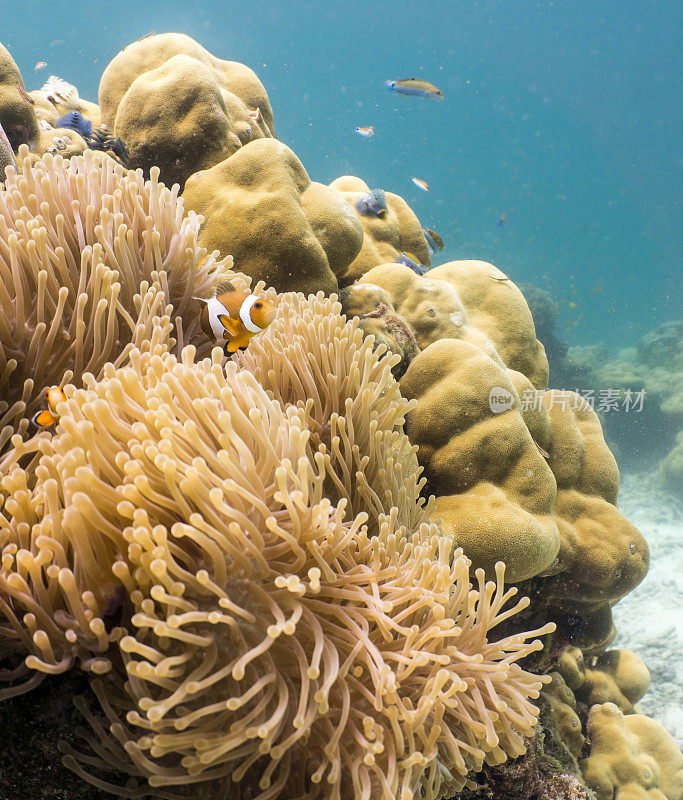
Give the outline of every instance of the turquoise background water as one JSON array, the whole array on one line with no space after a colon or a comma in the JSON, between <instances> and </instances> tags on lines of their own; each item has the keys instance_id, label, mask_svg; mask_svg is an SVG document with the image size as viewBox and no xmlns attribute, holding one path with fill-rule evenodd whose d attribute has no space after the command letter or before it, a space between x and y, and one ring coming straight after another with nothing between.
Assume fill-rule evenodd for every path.
<instances>
[{"instance_id":1,"label":"turquoise background water","mask_svg":"<svg viewBox=\"0 0 683 800\"><path fill-rule=\"evenodd\" d=\"M518 282L531 282L548 289L561 304L560 335L577 344L606 341L612 351L629 344L662 321L680 314L683 238L680 196L683 169L681 63L683 8L679 2L617 0L493 1L359 2L170 2L162 4L12 2L0 0L0 37L21 68L27 88L38 88L51 72L77 85L84 98L96 100L100 73L120 48L151 30L188 33L217 56L246 63L255 70L266 87L274 109L278 136L297 153L313 179L327 182L347 172L404 196L424 224L439 231L447 243L440 259L478 258L492 261ZM445 101L400 97L384 89L384 79L422 75L443 89ZM366 141L353 132L357 125L375 125L377 134ZM431 192L423 193L410 182L413 175L431 183ZM36 60L47 60L48 68L36 74L33 69Z\"/></svg>"}]
</instances>

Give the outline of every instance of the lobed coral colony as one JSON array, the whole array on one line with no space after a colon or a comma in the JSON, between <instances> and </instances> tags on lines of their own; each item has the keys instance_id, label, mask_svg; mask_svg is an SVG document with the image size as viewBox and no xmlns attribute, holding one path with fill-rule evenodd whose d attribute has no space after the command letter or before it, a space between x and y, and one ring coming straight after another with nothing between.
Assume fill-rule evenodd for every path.
<instances>
[{"instance_id":1,"label":"lobed coral colony","mask_svg":"<svg viewBox=\"0 0 683 800\"><path fill-rule=\"evenodd\" d=\"M419 275L399 257L408 252L427 270L431 254L419 221L402 198L347 175L326 186L312 181L296 155L275 137L273 114L264 87L248 67L216 58L185 35L150 35L124 48L105 69L96 106L59 78L27 95L16 64L0 45L0 362L0 650L4 699L27 692L48 676L78 668L88 674L101 711L76 699L91 726L81 751L64 742L64 763L85 779L120 796L260 800L434 800L454 797L683 798L683 758L667 732L637 711L650 676L637 655L607 648L615 633L610 608L643 579L649 563L646 541L617 510L618 472L595 414L577 395L548 391L548 362L521 290L498 268L480 261L452 261ZM228 358L199 323L205 303L220 322L226 286L247 298L247 346ZM255 325L249 311L260 297L277 308L272 324ZM51 428L31 425L50 387ZM55 127L70 112L82 132Z\"/></svg>"}]
</instances>

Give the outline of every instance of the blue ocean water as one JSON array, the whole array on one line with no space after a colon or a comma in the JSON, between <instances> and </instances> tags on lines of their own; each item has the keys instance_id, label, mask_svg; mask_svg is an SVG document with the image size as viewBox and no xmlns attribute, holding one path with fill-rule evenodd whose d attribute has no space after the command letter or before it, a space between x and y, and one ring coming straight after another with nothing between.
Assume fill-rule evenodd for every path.
<instances>
[{"instance_id":1,"label":"blue ocean water","mask_svg":"<svg viewBox=\"0 0 683 800\"><path fill-rule=\"evenodd\" d=\"M218 57L241 61L254 68L271 96L278 136L296 152L313 179L326 182L346 173L404 196L424 225L436 229L447 242L439 261L475 257L493 262L518 282L539 284L560 303L560 335L573 344L606 343L612 352L680 313L683 239L680 199L683 171L681 63L682 3L671 0L545 0L541 2L427 0L421 4L400 0L387 4L355 0L340 2L280 2L274 0L141 3L124 0L114 3L73 2L49 8L44 2L0 2L0 38L21 68L28 89L38 88L50 72L76 84L84 98L96 100L100 73L120 48L150 31L188 33ZM443 89L445 101L398 96L385 90L383 81L413 75L426 78ZM375 125L375 137L364 140L354 132L356 126ZM428 181L432 190L425 194L410 182L412 175ZM49 62L46 71L33 73L37 60Z\"/></svg>"}]
</instances>

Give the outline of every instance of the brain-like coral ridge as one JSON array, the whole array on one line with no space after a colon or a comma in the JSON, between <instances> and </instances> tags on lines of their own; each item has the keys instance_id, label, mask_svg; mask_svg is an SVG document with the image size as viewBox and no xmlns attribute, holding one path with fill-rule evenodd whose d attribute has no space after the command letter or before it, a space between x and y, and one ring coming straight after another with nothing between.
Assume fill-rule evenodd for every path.
<instances>
[{"instance_id":1,"label":"brain-like coral ridge","mask_svg":"<svg viewBox=\"0 0 683 800\"><path fill-rule=\"evenodd\" d=\"M114 133L125 141L129 152L129 166L147 171L153 166L159 166L163 180L169 184L177 182L182 186L193 173L213 166L231 155L246 143L274 135L273 114L265 89L253 71L241 63L218 59L187 35L170 33L147 37L124 48L107 66L100 81L99 98L102 119Z\"/></svg>"},{"instance_id":2,"label":"brain-like coral ridge","mask_svg":"<svg viewBox=\"0 0 683 800\"><path fill-rule=\"evenodd\" d=\"M428 489L436 495L435 514L476 565L490 570L499 558L507 563L507 579L514 582L542 576L540 592L559 615L568 617L577 612L592 623L580 626L585 642L605 647L613 633L609 606L641 581L647 569L648 551L641 534L617 511L618 473L615 461L605 443L598 418L588 404L574 393L547 390L548 365L523 296L506 275L488 263L464 261L441 265L422 278L403 265L388 264L373 268L344 292L344 309L359 318L361 326L396 352L407 367L400 378L401 392L419 403L408 417L406 429L425 471ZM402 324L413 338L400 337Z\"/></svg>"}]
</instances>

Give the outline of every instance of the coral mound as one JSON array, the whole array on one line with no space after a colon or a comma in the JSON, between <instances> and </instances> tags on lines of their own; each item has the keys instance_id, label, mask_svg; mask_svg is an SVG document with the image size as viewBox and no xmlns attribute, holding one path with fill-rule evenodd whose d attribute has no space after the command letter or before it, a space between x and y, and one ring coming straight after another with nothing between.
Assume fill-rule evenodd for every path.
<instances>
[{"instance_id":1,"label":"coral mound","mask_svg":"<svg viewBox=\"0 0 683 800\"><path fill-rule=\"evenodd\" d=\"M28 144L32 149L36 147L40 134L37 117L33 107L25 92L22 78L17 65L5 47L0 42L0 129L4 129L5 134L11 147L15 151L23 144ZM0 181L4 180L4 175L0 172Z\"/></svg>"},{"instance_id":2,"label":"coral mound","mask_svg":"<svg viewBox=\"0 0 683 800\"><path fill-rule=\"evenodd\" d=\"M587 726L592 745L590 757L580 763L587 785L594 790L599 800L683 800L683 757L671 735L654 720L639 714L624 715L615 704L609 702L592 707Z\"/></svg>"},{"instance_id":3,"label":"coral mound","mask_svg":"<svg viewBox=\"0 0 683 800\"><path fill-rule=\"evenodd\" d=\"M641 533L616 509L619 479L616 462L604 440L599 419L587 400L572 392L547 390L548 362L524 297L508 276L486 261L454 261L435 268L422 278L401 264L377 265L344 291L344 309L359 316L364 331L376 333L406 367L399 377L402 394L418 402L407 418L407 433L425 470L426 490L436 495L435 514L477 567L490 571L499 559L505 562L510 583L538 577L538 590L573 644L604 648L614 635L610 606L641 582L647 571L649 552Z\"/></svg>"},{"instance_id":4,"label":"coral mound","mask_svg":"<svg viewBox=\"0 0 683 800\"><path fill-rule=\"evenodd\" d=\"M205 218L200 237L201 244L211 250L217 249L224 255L232 255L241 270L256 280L262 280L280 292L295 291L312 294L322 291L328 295L338 290L337 279L344 276L349 265L362 247L363 227L350 206L338 192L317 182L312 182L299 159L286 145L274 139L262 139L245 144L231 156L212 167L195 173L187 182L183 195L187 207L194 210Z\"/></svg>"},{"instance_id":5,"label":"coral mound","mask_svg":"<svg viewBox=\"0 0 683 800\"><path fill-rule=\"evenodd\" d=\"M188 346L178 361L160 342L152 351L132 350L126 366L106 366L100 380L84 375L85 389L70 390L56 436L43 443L35 490L19 492L4 527L23 544L6 544L2 591L35 615L28 637L17 613L3 629L34 651L29 667L53 672L64 668L51 642L84 655L88 645L118 644L128 678L123 682L115 668L102 678L99 690L114 735L101 744L109 762L182 797L207 780L226 790L239 780L241 797L382 800L447 797L462 787L469 772L523 753L539 712L533 704L543 681L516 663L542 645L532 637L552 631L553 625L522 633L494 630L528 603L525 598L507 608L515 589L505 589L502 563L489 583L479 569L475 588L470 581L470 563L435 523L421 522L420 481L400 480L401 470L416 465L414 450L399 427L410 405L399 396L390 371L396 357L375 353L332 300L287 295L250 361L223 364L219 348L199 363ZM265 358L268 336L275 347L288 348L287 381L279 381ZM406 463L382 472L369 453L384 441L394 447ZM123 587L125 613L118 628L104 622L118 583ZM371 535L365 510L346 514L357 488L375 516ZM376 411L366 430L352 400L357 394ZM351 365L348 381L327 377L345 358ZM19 486L23 470L16 464L4 481ZM105 673L110 652L95 658L94 671ZM279 398L266 384L282 386ZM78 769L73 752L66 759Z\"/></svg>"},{"instance_id":6,"label":"coral mound","mask_svg":"<svg viewBox=\"0 0 683 800\"><path fill-rule=\"evenodd\" d=\"M253 71L241 63L218 59L187 35L169 33L146 37L124 48L109 64L102 75L99 91L102 119L117 136L122 137L128 147L131 166L149 171L152 166L159 166L164 182L183 184L193 173L217 164L248 142L273 135L273 113L265 90Z\"/></svg>"},{"instance_id":7,"label":"coral mound","mask_svg":"<svg viewBox=\"0 0 683 800\"><path fill-rule=\"evenodd\" d=\"M344 277L344 283L348 284L357 279L374 267L384 263L394 262L402 253L409 253L422 264L428 267L431 263L430 252L418 218L402 197L389 191L385 193L387 211L380 216L361 214L356 203L371 190L360 178L353 176L341 176L329 184L330 188L340 193L353 209L363 226L363 247L349 266L348 273Z\"/></svg>"}]
</instances>

